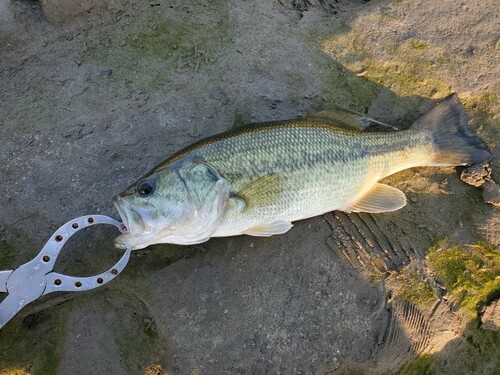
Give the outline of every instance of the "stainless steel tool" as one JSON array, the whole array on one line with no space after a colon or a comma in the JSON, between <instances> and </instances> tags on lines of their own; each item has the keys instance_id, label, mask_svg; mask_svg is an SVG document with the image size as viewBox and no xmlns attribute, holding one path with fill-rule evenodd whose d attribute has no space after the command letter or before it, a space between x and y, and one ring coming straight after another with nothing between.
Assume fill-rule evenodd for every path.
<instances>
[{"instance_id":1,"label":"stainless steel tool","mask_svg":"<svg viewBox=\"0 0 500 375\"><path fill-rule=\"evenodd\" d=\"M97 224L107 224L115 226L121 233L126 230L123 224L110 217L102 215L87 215L71 220L59 228L52 236L35 258L14 270L0 271L0 292L9 293L0 304L0 329L23 308L31 302L48 293L59 291L87 291L104 285L112 280L124 269L130 258L131 250L127 249L121 258L112 268L98 275L87 277L75 277L53 272L54 265L61 250L69 238L78 231Z\"/></svg>"}]
</instances>

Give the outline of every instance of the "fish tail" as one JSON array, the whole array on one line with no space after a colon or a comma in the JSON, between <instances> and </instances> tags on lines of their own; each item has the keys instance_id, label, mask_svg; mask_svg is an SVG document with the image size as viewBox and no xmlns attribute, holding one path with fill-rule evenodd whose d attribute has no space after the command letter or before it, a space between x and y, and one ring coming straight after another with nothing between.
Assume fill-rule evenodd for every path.
<instances>
[{"instance_id":1,"label":"fish tail","mask_svg":"<svg viewBox=\"0 0 500 375\"><path fill-rule=\"evenodd\" d=\"M413 127L426 132L430 134L434 143L434 149L435 153L433 165L438 166L445 166L475 164L485 163L491 160L492 156L486 144L468 128L466 114L456 94L451 94L436 106L414 123Z\"/></svg>"}]
</instances>

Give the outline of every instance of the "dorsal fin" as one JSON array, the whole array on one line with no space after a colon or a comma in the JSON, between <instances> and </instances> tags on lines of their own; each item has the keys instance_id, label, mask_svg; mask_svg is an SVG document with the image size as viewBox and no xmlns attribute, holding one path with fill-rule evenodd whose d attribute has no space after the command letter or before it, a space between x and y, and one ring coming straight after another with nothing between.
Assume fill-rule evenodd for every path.
<instances>
[{"instance_id":1,"label":"dorsal fin","mask_svg":"<svg viewBox=\"0 0 500 375\"><path fill-rule=\"evenodd\" d=\"M346 129L358 131L362 131L374 125L385 127L394 130L398 130L398 128L372 119L344 109L333 109L331 110L327 110L321 111L310 116L308 118L326 121L333 126L340 127Z\"/></svg>"}]
</instances>

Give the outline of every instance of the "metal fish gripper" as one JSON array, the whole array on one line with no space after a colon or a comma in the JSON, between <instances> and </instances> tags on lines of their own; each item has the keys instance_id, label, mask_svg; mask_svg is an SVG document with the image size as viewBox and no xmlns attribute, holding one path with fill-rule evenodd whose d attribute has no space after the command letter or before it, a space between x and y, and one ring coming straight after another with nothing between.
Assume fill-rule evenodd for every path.
<instances>
[{"instance_id":1,"label":"metal fish gripper","mask_svg":"<svg viewBox=\"0 0 500 375\"><path fill-rule=\"evenodd\" d=\"M84 277L75 277L53 272L54 265L63 247L72 235L85 228L99 224L106 224L115 226L122 233L126 230L122 223L112 218L102 215L87 215L71 220L56 230L49 240L35 258L13 270L0 271L0 292L9 293L0 304L0 329L17 314L24 307L42 296L52 292L62 291L67 292L75 292L86 291L97 288L106 284L115 278L126 266L130 257L131 249L127 249L117 263L105 272L94 276Z\"/></svg>"}]
</instances>

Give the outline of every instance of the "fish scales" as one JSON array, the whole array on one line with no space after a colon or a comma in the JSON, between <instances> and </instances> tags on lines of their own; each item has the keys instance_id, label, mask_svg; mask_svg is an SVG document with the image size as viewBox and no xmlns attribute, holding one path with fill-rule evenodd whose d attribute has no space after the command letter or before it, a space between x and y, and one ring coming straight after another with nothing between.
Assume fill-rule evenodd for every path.
<instances>
[{"instance_id":1,"label":"fish scales","mask_svg":"<svg viewBox=\"0 0 500 375\"><path fill-rule=\"evenodd\" d=\"M228 210L219 229L214 235L225 236L235 220L246 221L249 226L262 221L277 220L293 220L297 215L308 217L338 209L354 200L376 181L396 171L420 164L424 158L428 159L433 152L431 141L424 135L417 131L386 133L381 134L373 133L361 133L343 130L311 121L297 121L277 124L256 128L219 139L202 146L194 151L204 160L215 167L222 176L229 181L235 192L260 177L277 173L283 175L285 182L284 189L274 204L257 211L242 213L237 210Z\"/></svg>"},{"instance_id":2,"label":"fish scales","mask_svg":"<svg viewBox=\"0 0 500 375\"><path fill-rule=\"evenodd\" d=\"M362 130L373 124L384 125L374 120L344 111L325 111L308 118L242 127L201 141L178 152L113 199L128 231L115 239L115 247L138 249L157 243L194 244L204 242L211 237L240 235L267 236L284 233L292 227L292 222L335 210L376 213L394 211L406 205L406 197L402 191L379 182L383 178L401 170L417 166L445 166L483 163L491 160L491 155L485 143L467 127L465 113L456 95L451 95L419 119L407 130L384 132L370 132Z\"/></svg>"}]
</instances>

